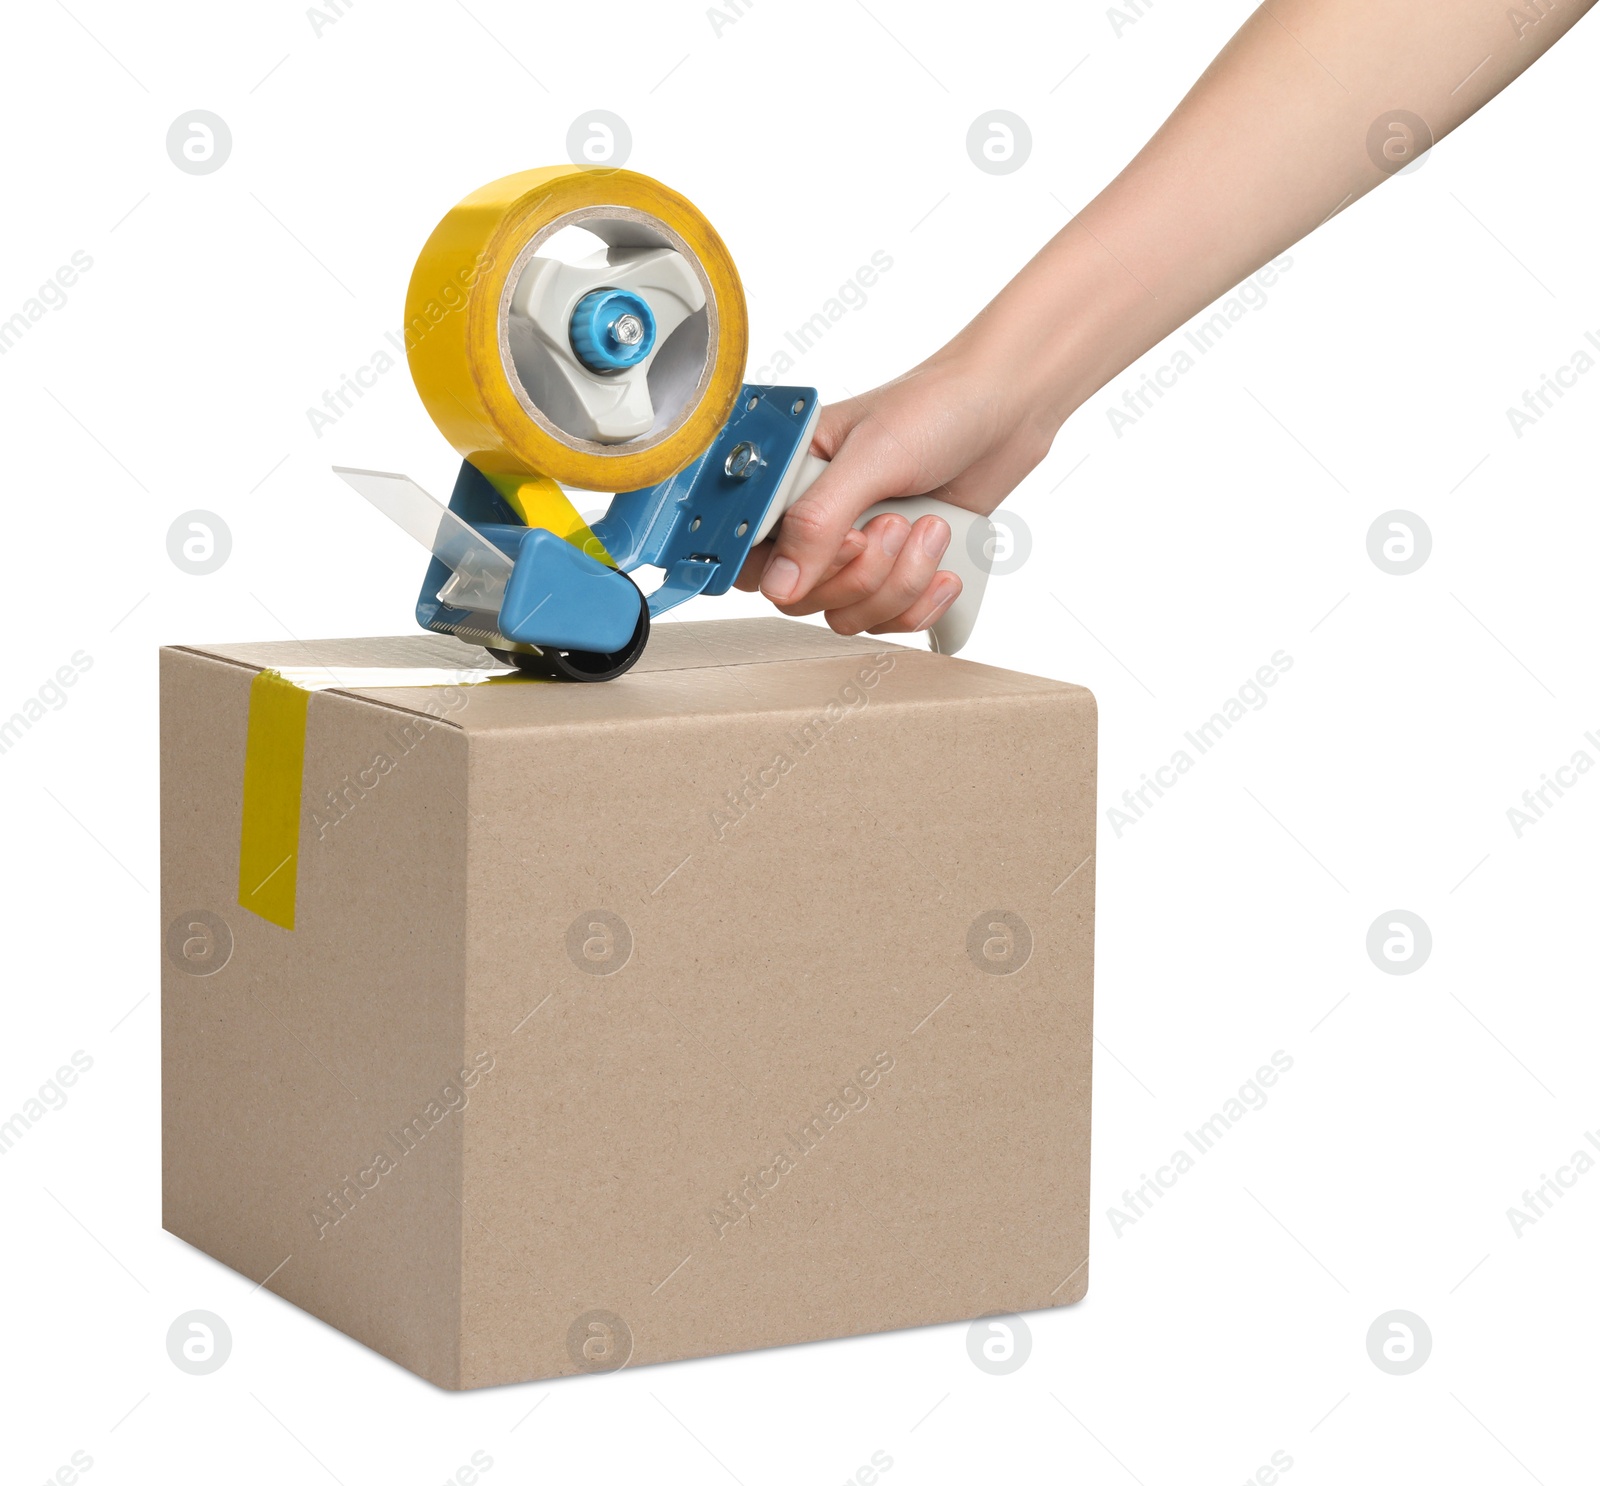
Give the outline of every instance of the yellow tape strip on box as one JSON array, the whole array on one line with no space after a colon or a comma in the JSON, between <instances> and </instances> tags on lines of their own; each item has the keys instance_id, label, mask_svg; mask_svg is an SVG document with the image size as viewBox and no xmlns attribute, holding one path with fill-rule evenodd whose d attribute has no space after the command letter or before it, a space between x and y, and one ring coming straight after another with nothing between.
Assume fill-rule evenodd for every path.
<instances>
[{"instance_id":1,"label":"yellow tape strip on box","mask_svg":"<svg viewBox=\"0 0 1600 1486\"><path fill-rule=\"evenodd\" d=\"M260 671L253 679L250 693L243 781L239 868L239 905L287 930L294 930L304 764L309 700L314 691L342 689L446 687L467 685L545 683L545 678L527 676L508 668L457 670L440 667L337 667L313 666Z\"/></svg>"},{"instance_id":2,"label":"yellow tape strip on box","mask_svg":"<svg viewBox=\"0 0 1600 1486\"><path fill-rule=\"evenodd\" d=\"M308 706L311 694L271 669L257 673L251 685L243 782L239 872L239 905L290 931L294 925L302 783Z\"/></svg>"}]
</instances>

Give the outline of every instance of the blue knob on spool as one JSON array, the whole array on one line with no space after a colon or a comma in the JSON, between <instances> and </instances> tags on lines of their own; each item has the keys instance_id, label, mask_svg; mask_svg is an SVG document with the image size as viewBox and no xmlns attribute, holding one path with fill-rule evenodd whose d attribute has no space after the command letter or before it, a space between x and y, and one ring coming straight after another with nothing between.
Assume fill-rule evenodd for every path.
<instances>
[{"instance_id":1,"label":"blue knob on spool","mask_svg":"<svg viewBox=\"0 0 1600 1486\"><path fill-rule=\"evenodd\" d=\"M617 372L638 364L648 356L655 343L656 327L654 317L646 301L639 295L622 289L605 288L592 291L580 299L572 315L569 334L574 353L584 366L596 373Z\"/></svg>"}]
</instances>

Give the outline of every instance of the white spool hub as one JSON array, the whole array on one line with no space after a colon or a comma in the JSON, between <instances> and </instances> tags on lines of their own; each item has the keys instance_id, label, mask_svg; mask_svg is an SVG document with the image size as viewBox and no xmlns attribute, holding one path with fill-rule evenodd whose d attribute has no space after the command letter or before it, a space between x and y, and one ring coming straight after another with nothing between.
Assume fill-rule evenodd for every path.
<instances>
[{"instance_id":1,"label":"white spool hub","mask_svg":"<svg viewBox=\"0 0 1600 1486\"><path fill-rule=\"evenodd\" d=\"M529 397L552 423L572 437L602 444L623 443L650 433L660 421L650 372L660 352L683 323L706 306L706 296L699 276L681 254L668 246L610 247L572 265L541 255L529 259L514 288L509 307L508 335L516 371ZM655 319L655 340L648 354L631 367L598 373L581 363L573 349L570 326L579 301L597 289L621 289L644 298ZM686 389L670 386L663 401L681 405Z\"/></svg>"}]
</instances>

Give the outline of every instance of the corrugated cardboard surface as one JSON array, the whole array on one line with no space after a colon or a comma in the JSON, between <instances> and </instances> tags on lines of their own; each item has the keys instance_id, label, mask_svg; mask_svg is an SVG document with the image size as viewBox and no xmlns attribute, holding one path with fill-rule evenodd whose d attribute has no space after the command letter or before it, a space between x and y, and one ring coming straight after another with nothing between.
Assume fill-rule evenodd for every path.
<instances>
[{"instance_id":1,"label":"corrugated cardboard surface","mask_svg":"<svg viewBox=\"0 0 1600 1486\"><path fill-rule=\"evenodd\" d=\"M308 718L296 929L289 932L237 907L240 797L251 670L171 649L162 653L162 923L195 908L214 912L228 924L234 948L223 970L196 978L163 957L164 1226L258 1281L293 1253L270 1287L435 1381L454 1376L458 1354L454 1274L460 1245L460 1129L447 1125L408 1158L404 1192L373 1190L320 1243L309 1215L331 1186L360 1174L384 1139L461 1067L466 834L462 792L467 740L455 727L437 726L321 840L312 820L312 803L382 752L396 755L395 726L405 715L327 693L311 697Z\"/></svg>"},{"instance_id":2,"label":"corrugated cardboard surface","mask_svg":"<svg viewBox=\"0 0 1600 1486\"><path fill-rule=\"evenodd\" d=\"M164 922L192 907L221 912L237 941L228 967L201 980L167 966L164 1009L168 1228L258 1279L293 1252L270 1287L444 1386L477 1386L584 1370L581 1317L620 1318L633 1364L1061 1304L1081 1297L1087 1281L1095 734L1094 699L1081 689L778 620L663 625L640 669L604 686L495 682L453 690L450 710L333 824L313 825L317 799L446 693L418 688L318 693L309 714L297 929L284 932L233 906L245 700L253 667L308 664L306 646L214 646L163 653ZM311 643L314 664L460 665L468 646L430 638ZM323 1195L382 1149L394 1168L340 1206Z\"/></svg>"}]
</instances>

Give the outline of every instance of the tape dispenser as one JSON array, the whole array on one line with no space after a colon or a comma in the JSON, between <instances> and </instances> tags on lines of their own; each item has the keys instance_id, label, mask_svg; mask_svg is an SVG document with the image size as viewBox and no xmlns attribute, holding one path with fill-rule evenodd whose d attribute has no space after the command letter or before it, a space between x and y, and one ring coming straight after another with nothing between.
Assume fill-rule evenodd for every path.
<instances>
[{"instance_id":1,"label":"tape dispenser","mask_svg":"<svg viewBox=\"0 0 1600 1486\"><path fill-rule=\"evenodd\" d=\"M338 474L431 553L415 613L422 627L478 644L527 673L551 679L604 682L629 670L646 648L651 620L695 596L725 593L749 554L827 465L810 451L819 405L814 388L744 384L748 321L742 288L727 248L706 219L684 198L648 177L622 170L562 166L513 174L473 192L443 218L421 251L407 293L405 339L414 383L434 422L464 460L447 507L403 475L339 467ZM862 514L858 526L889 509L911 520L933 513L948 521L953 537L941 566L962 578L962 593L928 631L932 649L953 654L965 643L975 622L993 553L994 529L985 517L921 495L881 503ZM603 517L585 522L567 489L613 494ZM628 574L649 566L664 574L647 596Z\"/></svg>"}]
</instances>

